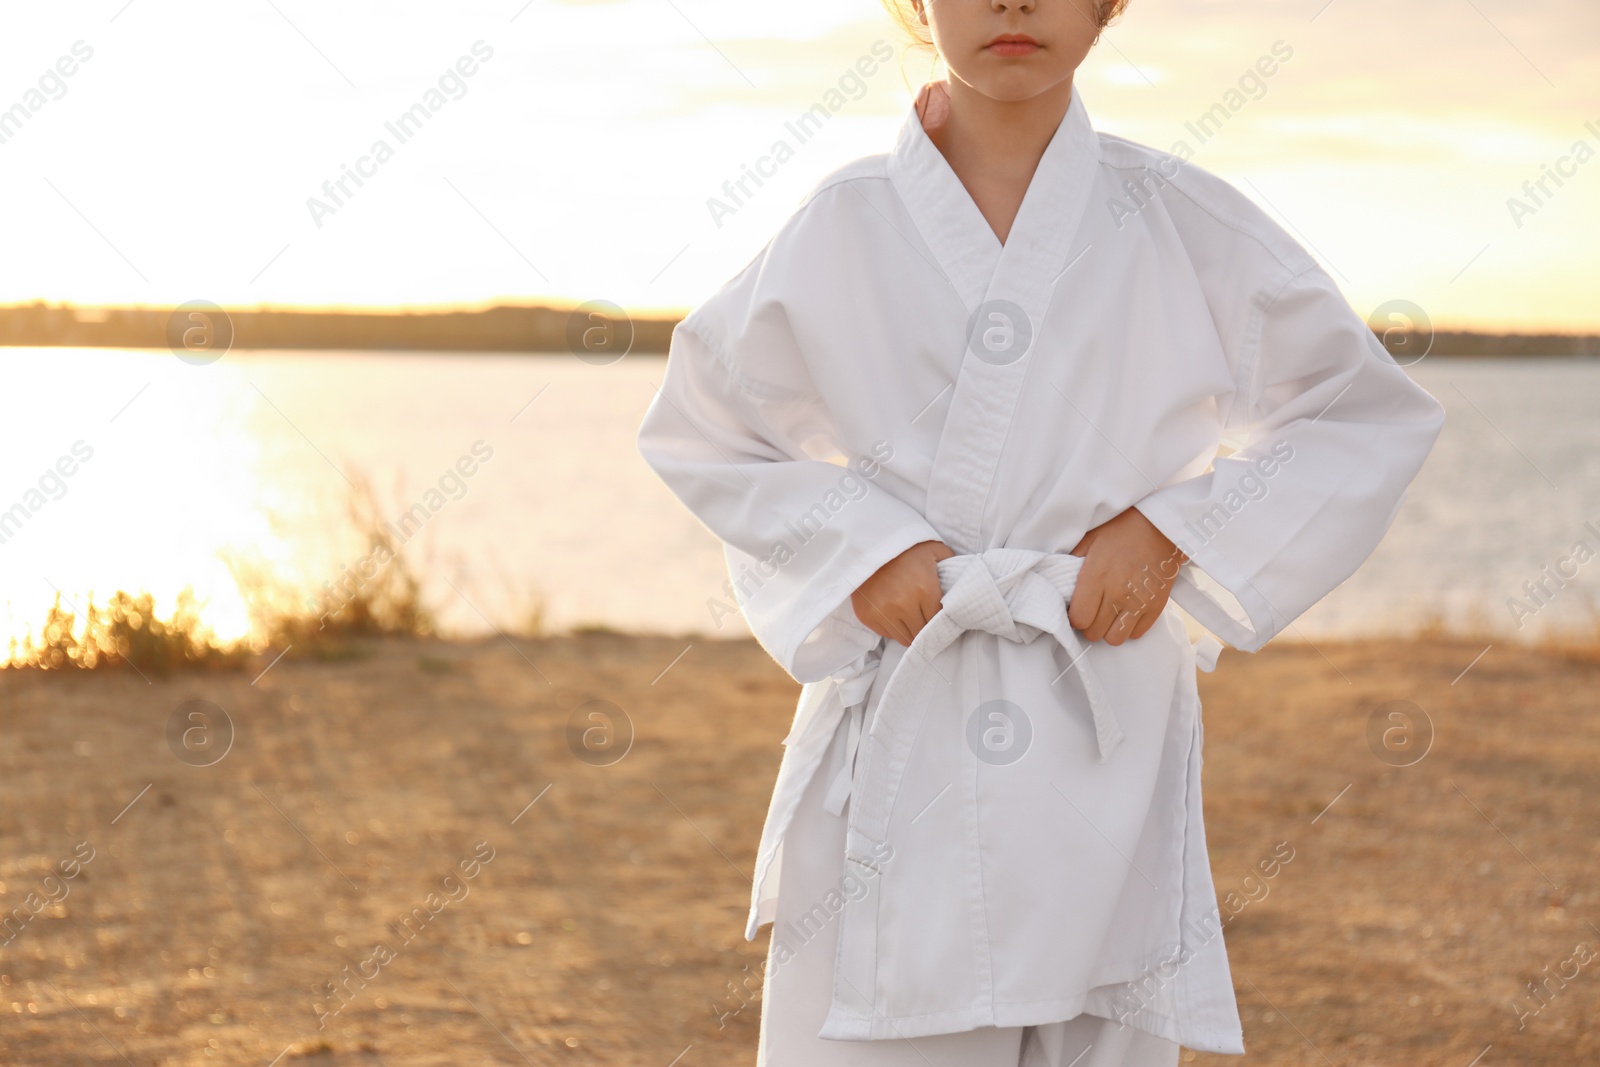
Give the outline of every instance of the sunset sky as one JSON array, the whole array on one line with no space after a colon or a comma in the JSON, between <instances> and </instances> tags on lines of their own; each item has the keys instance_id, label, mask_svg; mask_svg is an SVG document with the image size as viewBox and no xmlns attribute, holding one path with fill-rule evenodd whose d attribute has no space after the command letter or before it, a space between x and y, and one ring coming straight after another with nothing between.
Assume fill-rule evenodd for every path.
<instances>
[{"instance_id":1,"label":"sunset sky","mask_svg":"<svg viewBox=\"0 0 1600 1067\"><path fill-rule=\"evenodd\" d=\"M299 305L383 306L605 299L643 310L691 307L749 260L819 177L852 158L888 149L929 62L910 50L875 0L645 0L477 3L99 0L69 5L8 5L0 24L0 158L0 191L7 206L0 303ZM1600 331L1600 7L1591 0L1421 0L1384 6L1361 0L1134 0L1077 75L1096 127L1166 149L1185 139L1198 165L1224 176L1273 214L1327 267L1360 313L1397 298L1419 303L1439 325L1495 330ZM1293 53L1204 145L1184 125L1221 101L1274 45ZM896 56L839 97L837 114L802 145L785 124L836 90L857 61L889 46ZM794 152L746 202L718 220L707 204L782 139ZM336 206L323 191L383 140L393 155L361 164L369 175ZM437 111L403 141L386 126L433 92ZM1565 172L1534 200L1523 188L1549 169Z\"/></svg>"}]
</instances>

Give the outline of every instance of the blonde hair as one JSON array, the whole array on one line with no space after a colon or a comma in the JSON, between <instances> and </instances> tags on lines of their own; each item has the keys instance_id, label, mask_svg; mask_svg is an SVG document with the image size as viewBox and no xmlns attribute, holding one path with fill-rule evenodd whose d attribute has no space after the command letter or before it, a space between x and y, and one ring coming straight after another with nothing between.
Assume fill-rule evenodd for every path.
<instances>
[{"instance_id":1,"label":"blonde hair","mask_svg":"<svg viewBox=\"0 0 1600 1067\"><path fill-rule=\"evenodd\" d=\"M899 24L915 46L934 50L934 44L928 27L920 21L913 0L882 0L884 6L895 21ZM1103 32L1110 23L1124 12L1130 0L1097 0L1099 29Z\"/></svg>"}]
</instances>

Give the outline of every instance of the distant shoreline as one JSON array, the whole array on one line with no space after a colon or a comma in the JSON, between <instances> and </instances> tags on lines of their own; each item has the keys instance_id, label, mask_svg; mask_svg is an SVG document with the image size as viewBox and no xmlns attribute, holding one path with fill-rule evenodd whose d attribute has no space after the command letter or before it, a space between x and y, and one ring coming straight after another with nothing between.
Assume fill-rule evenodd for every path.
<instances>
[{"instance_id":1,"label":"distant shoreline","mask_svg":"<svg viewBox=\"0 0 1600 1067\"><path fill-rule=\"evenodd\" d=\"M213 311L199 321L187 309L85 308L36 304L0 308L0 347L66 347L204 350L183 340L195 321L216 332L224 347L251 350L329 350L404 353L497 353L534 355L566 352L607 362L626 353L666 353L678 316L634 316L613 305L570 308L506 305L477 310L365 312L287 310ZM1430 346L1408 332L1389 330L1387 346L1402 363L1425 348L1432 358L1600 358L1600 334L1496 333L1436 330Z\"/></svg>"},{"instance_id":2,"label":"distant shoreline","mask_svg":"<svg viewBox=\"0 0 1600 1067\"><path fill-rule=\"evenodd\" d=\"M256 310L228 310L221 314L198 309L207 320L196 320L184 309L50 307L38 304L0 308L0 347L73 347L179 349L201 350L183 339L196 322L227 337L223 349L320 350L538 353L572 351L603 362L629 352L666 352L679 316L633 316L612 305L561 309L542 306L499 306L478 310L395 312L347 312Z\"/></svg>"}]
</instances>

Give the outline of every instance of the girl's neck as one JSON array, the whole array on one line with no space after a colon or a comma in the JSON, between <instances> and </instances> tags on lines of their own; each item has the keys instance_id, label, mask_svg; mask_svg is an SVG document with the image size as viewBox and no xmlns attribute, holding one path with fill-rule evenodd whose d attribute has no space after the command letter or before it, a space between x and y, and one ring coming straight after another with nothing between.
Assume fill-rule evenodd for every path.
<instances>
[{"instance_id":1,"label":"girl's neck","mask_svg":"<svg viewBox=\"0 0 1600 1067\"><path fill-rule=\"evenodd\" d=\"M916 104L926 134L961 181L998 238L1004 244L1038 164L1070 106L1072 86L1070 78L1046 92L1024 101L998 101L953 78L926 86Z\"/></svg>"}]
</instances>

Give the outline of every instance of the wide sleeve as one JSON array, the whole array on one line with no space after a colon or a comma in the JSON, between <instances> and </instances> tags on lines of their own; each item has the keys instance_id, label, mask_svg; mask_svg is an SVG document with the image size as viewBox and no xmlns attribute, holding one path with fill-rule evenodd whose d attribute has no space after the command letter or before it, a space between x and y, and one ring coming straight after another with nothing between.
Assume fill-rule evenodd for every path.
<instances>
[{"instance_id":1,"label":"wide sleeve","mask_svg":"<svg viewBox=\"0 0 1600 1067\"><path fill-rule=\"evenodd\" d=\"M848 451L815 393L751 377L739 361L686 321L674 329L664 378L647 410L636 441L642 456L681 502L723 543L734 594L756 640L799 682L817 681L839 670L876 646L880 638L855 617L849 595L881 566L912 545L940 537L920 512L873 480L882 473L881 454L833 455Z\"/></svg>"},{"instance_id":2,"label":"wide sleeve","mask_svg":"<svg viewBox=\"0 0 1600 1067\"><path fill-rule=\"evenodd\" d=\"M1159 488L1134 505L1191 559L1180 570L1172 597L1214 635L1242 650L1254 652L1352 574L1372 552L1390 526L1443 425L1443 407L1396 364L1321 267L1312 262L1256 303L1259 311L1233 353L1237 389L1225 428L1225 439L1239 443L1235 452L1217 458L1207 472ZM1248 621L1226 608L1216 585L1234 598ZM1196 583L1195 567L1211 582Z\"/></svg>"}]
</instances>

